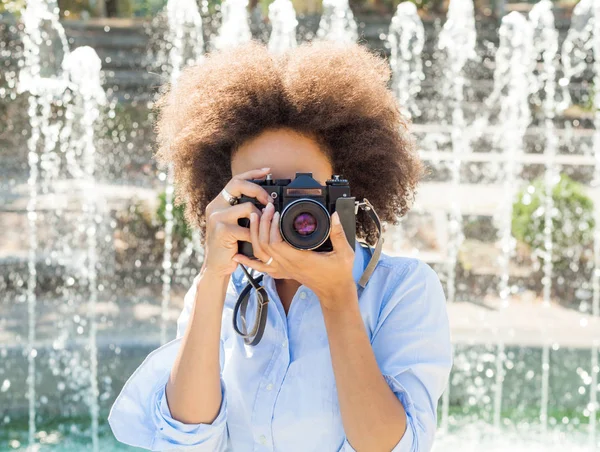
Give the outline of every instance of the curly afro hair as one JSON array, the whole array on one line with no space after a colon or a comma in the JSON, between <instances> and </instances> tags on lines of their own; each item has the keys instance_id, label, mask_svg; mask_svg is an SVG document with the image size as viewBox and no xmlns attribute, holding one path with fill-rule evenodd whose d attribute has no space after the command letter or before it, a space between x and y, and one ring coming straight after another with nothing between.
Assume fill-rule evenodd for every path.
<instances>
[{"instance_id":1,"label":"curly afro hair","mask_svg":"<svg viewBox=\"0 0 600 452\"><path fill-rule=\"evenodd\" d=\"M352 193L358 199L367 198L374 206L382 221L393 224L407 212L413 201L416 187L423 173L423 166L415 150L414 141L408 129L408 121L401 115L397 101L387 86L391 74L387 62L358 44L344 45L328 42L305 43L280 55L271 54L263 44L252 42L235 48L210 54L202 63L183 70L175 86L164 85L157 104L158 118L156 126L158 146L156 157L160 165L173 164L175 181L175 203L185 205L185 220L205 233L205 208L219 193L231 177L231 158L241 144L268 129L286 127L315 138L332 161L335 174L341 174L349 181ZM373 244L378 236L375 227L361 211L357 218L357 236Z\"/></svg>"}]
</instances>

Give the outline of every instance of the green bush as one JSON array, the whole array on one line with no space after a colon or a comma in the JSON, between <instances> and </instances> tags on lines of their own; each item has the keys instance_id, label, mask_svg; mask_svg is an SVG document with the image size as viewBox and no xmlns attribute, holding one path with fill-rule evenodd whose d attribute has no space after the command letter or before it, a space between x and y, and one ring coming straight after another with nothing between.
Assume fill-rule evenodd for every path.
<instances>
[{"instance_id":1,"label":"green bush","mask_svg":"<svg viewBox=\"0 0 600 452\"><path fill-rule=\"evenodd\" d=\"M175 242L183 242L184 239L191 239L191 229L186 222L184 213L185 211L185 205L174 206L173 207L173 224L172 237ZM159 195L159 205L157 209L157 217L163 230L166 224L166 219L165 215L166 207L166 193L164 192Z\"/></svg>"},{"instance_id":2,"label":"green bush","mask_svg":"<svg viewBox=\"0 0 600 452\"><path fill-rule=\"evenodd\" d=\"M76 19L81 17L83 12L85 12L91 16L96 16L96 11L92 4L89 0L58 0L58 5L60 9L62 17L65 17L65 14L68 10L68 18L72 19Z\"/></svg>"},{"instance_id":3,"label":"green bush","mask_svg":"<svg viewBox=\"0 0 600 452\"><path fill-rule=\"evenodd\" d=\"M578 260L582 250L592 245L594 224L593 213L593 202L585 193L582 185L563 174L553 189L552 196L554 203L554 208L552 214L552 230L551 234L553 246L553 262L556 270L567 269L572 261ZM516 239L525 243L532 248L534 256L539 257L545 252L544 240L545 194L544 178L538 178L520 192L513 207L512 230L513 235Z\"/></svg>"},{"instance_id":4,"label":"green bush","mask_svg":"<svg viewBox=\"0 0 600 452\"><path fill-rule=\"evenodd\" d=\"M26 4L26 0L11 0L13 1L4 2L4 1L0 3L0 14L5 13L5 12L19 16L21 11L25 8Z\"/></svg>"}]
</instances>

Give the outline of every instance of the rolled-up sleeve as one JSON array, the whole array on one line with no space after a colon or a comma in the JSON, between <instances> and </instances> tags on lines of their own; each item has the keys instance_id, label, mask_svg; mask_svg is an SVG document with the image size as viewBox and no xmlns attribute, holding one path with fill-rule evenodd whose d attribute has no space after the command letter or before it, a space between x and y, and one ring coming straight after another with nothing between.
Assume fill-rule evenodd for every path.
<instances>
[{"instance_id":1,"label":"rolled-up sleeve","mask_svg":"<svg viewBox=\"0 0 600 452\"><path fill-rule=\"evenodd\" d=\"M403 268L394 270L395 276L387 279L394 281L393 286L387 285L389 296L381 310L379 318L371 340L372 346L381 371L387 383L403 405L407 417L405 433L392 452L427 452L431 450L437 426L437 404L446 387L452 365L452 351L445 295L438 276L430 266L419 260L413 259Z\"/></svg>"},{"instance_id":2,"label":"rolled-up sleeve","mask_svg":"<svg viewBox=\"0 0 600 452\"><path fill-rule=\"evenodd\" d=\"M418 442L414 440L418 438L418 434L415 430L416 421L415 418L415 407L412 400L406 391L396 379L385 374L384 377L389 386L399 399L405 410L407 418L406 425L406 429L401 439L391 452L397 452L430 451L433 438L431 439L431 443L428 447L424 445L421 448ZM434 421L433 429L435 432L435 419Z\"/></svg>"},{"instance_id":3,"label":"rolled-up sleeve","mask_svg":"<svg viewBox=\"0 0 600 452\"><path fill-rule=\"evenodd\" d=\"M226 423L227 413L226 388L222 378L221 383L222 402L218 415L211 424L185 424L172 418L168 405L165 391L170 372L179 350L183 336L189 320L195 297L197 277L185 297L183 310L177 321L177 338L150 353L127 381L113 404L108 419L111 428L117 440L126 444L155 451L180 450L188 450L213 452L226 450L227 430ZM223 368L224 350L222 337L220 343L220 353L221 369Z\"/></svg>"},{"instance_id":4,"label":"rolled-up sleeve","mask_svg":"<svg viewBox=\"0 0 600 452\"><path fill-rule=\"evenodd\" d=\"M155 422L158 427L153 444L152 449L157 451L174 449L185 450L187 446L197 451L201 450L212 451L224 451L226 448L226 409L227 405L225 391L225 385L221 379L222 403L219 412L215 420L210 424L186 424L173 419L170 412L165 394L165 385L161 386L155 396Z\"/></svg>"}]
</instances>

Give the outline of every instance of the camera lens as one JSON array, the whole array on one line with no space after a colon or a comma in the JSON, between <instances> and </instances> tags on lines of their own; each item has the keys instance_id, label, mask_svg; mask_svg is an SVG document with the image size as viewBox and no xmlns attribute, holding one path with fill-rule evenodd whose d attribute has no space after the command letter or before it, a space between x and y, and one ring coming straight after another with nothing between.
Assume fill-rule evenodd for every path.
<instances>
[{"instance_id":1,"label":"camera lens","mask_svg":"<svg viewBox=\"0 0 600 452\"><path fill-rule=\"evenodd\" d=\"M324 243L329 236L330 230L330 216L328 211L323 204L313 199L307 198L300 198L288 204L283 210L281 214L280 225L280 231L284 240L297 249L306 250L312 250L316 249Z\"/></svg>"},{"instance_id":2,"label":"camera lens","mask_svg":"<svg viewBox=\"0 0 600 452\"><path fill-rule=\"evenodd\" d=\"M315 217L310 213L306 212L300 214L296 216L293 222L294 230L299 234L304 236L312 234L317 228L317 221Z\"/></svg>"}]
</instances>

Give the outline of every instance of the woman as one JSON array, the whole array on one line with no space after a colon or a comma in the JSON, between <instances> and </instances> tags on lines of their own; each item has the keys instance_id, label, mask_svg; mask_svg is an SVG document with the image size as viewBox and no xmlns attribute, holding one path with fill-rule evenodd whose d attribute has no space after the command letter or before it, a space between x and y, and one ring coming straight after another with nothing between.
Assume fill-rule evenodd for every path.
<instances>
[{"instance_id":1,"label":"woman","mask_svg":"<svg viewBox=\"0 0 600 452\"><path fill-rule=\"evenodd\" d=\"M409 209L422 168L396 101L386 86L390 73L387 63L358 45L342 46L331 43L305 44L281 56L272 56L264 46L254 43L212 55L200 65L185 70L175 87L161 96L158 126L159 162L174 165L178 200L186 203L186 219L205 234L205 261L186 297L175 340L152 352L128 381L113 406L108 420L118 441L152 450L237 451L430 451L436 427L436 407L451 368L451 349L444 293L436 273L420 260L382 255L365 289L356 285L369 260L369 251L360 245L352 249L335 213L331 220L332 252L300 251L288 245L279 234L279 216L264 189L248 179L294 178L297 172L309 172L323 185L334 173L345 176L356 199L368 198L383 221L394 222ZM232 328L232 309L246 284L239 263L265 275L262 283L270 300L263 340L249 347ZM373 246L377 238L377 229L364 214L357 215L357 236ZM257 261L238 254L238 241L251 242ZM265 208L260 210L250 202L233 205L240 196L255 197ZM237 225L240 218L250 219L250 228Z\"/></svg>"}]
</instances>

